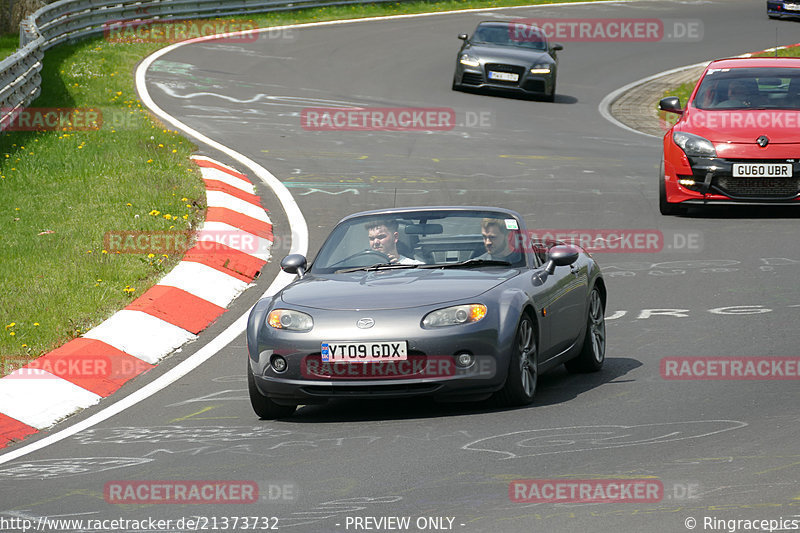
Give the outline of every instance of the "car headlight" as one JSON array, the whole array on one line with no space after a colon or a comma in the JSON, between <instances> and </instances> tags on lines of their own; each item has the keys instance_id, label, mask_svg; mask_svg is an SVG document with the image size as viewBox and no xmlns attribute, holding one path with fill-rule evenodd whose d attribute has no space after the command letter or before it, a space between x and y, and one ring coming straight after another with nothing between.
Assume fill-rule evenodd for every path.
<instances>
[{"instance_id":1,"label":"car headlight","mask_svg":"<svg viewBox=\"0 0 800 533\"><path fill-rule=\"evenodd\" d=\"M530 69L530 74L549 74L551 71L551 65L546 63L536 64Z\"/></svg>"},{"instance_id":2,"label":"car headlight","mask_svg":"<svg viewBox=\"0 0 800 533\"><path fill-rule=\"evenodd\" d=\"M468 304L466 305L459 305L433 311L426 315L422 322L423 327L431 328L472 323L479 321L486 315L487 309L485 305L481 304Z\"/></svg>"},{"instance_id":3,"label":"car headlight","mask_svg":"<svg viewBox=\"0 0 800 533\"><path fill-rule=\"evenodd\" d=\"M717 155L713 143L705 138L694 134L682 132L673 132L673 140L684 152L687 156L702 157L716 157Z\"/></svg>"},{"instance_id":4,"label":"car headlight","mask_svg":"<svg viewBox=\"0 0 800 533\"><path fill-rule=\"evenodd\" d=\"M276 329L283 329L293 331L307 331L313 328L313 320L310 315L298 311L282 309L275 309L269 313L266 321L269 326Z\"/></svg>"},{"instance_id":5,"label":"car headlight","mask_svg":"<svg viewBox=\"0 0 800 533\"><path fill-rule=\"evenodd\" d=\"M465 53L461 55L460 60L459 60L461 64L472 67L477 67L481 65L478 59L471 56Z\"/></svg>"}]
</instances>

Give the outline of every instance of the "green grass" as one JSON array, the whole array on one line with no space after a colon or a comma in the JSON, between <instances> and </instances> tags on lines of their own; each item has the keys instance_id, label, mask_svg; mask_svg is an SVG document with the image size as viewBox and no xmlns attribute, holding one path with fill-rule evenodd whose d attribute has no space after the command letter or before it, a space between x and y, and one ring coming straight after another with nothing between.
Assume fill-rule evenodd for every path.
<instances>
[{"instance_id":1,"label":"green grass","mask_svg":"<svg viewBox=\"0 0 800 533\"><path fill-rule=\"evenodd\" d=\"M678 85L677 87L666 90L662 95L661 98L669 96L677 96L680 100L684 108L699 79L698 79ZM800 57L800 46L783 48L778 50L777 57ZM679 116L675 114L660 112L660 115L671 125L678 121ZM765 52L753 55L757 57L775 57L775 51L770 52ZM655 107L658 108L658 102L655 102Z\"/></svg>"},{"instance_id":2,"label":"green grass","mask_svg":"<svg viewBox=\"0 0 800 533\"><path fill-rule=\"evenodd\" d=\"M38 108L102 108L104 123L97 131L73 131L11 132L0 136L0 243L4 255L0 267L0 357L0 376L21 362L47 352L91 329L153 285L181 257L105 253L102 238L109 231L155 231L192 229L202 220L204 192L201 180L189 157L195 148L188 140L154 122L136 99L132 76L136 63L165 44L112 42L99 37L50 49L45 55L41 95L33 105ZM340 19L472 8L571 2L582 0L538 1L503 0L483 1L448 0L440 2L417 2L333 7L229 18L253 20L259 27ZM0 58L17 49L17 35L0 37Z\"/></svg>"},{"instance_id":3,"label":"green grass","mask_svg":"<svg viewBox=\"0 0 800 533\"><path fill-rule=\"evenodd\" d=\"M0 60L4 59L16 50L19 45L19 34L2 34L0 37Z\"/></svg>"}]
</instances>

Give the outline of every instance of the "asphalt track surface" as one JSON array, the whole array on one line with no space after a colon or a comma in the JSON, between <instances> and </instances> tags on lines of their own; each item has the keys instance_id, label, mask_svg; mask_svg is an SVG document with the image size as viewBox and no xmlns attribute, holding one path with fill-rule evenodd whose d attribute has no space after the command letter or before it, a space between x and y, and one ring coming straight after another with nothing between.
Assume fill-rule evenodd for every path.
<instances>
[{"instance_id":1,"label":"asphalt track surface","mask_svg":"<svg viewBox=\"0 0 800 533\"><path fill-rule=\"evenodd\" d=\"M541 377L536 402L526 409L500 410L481 405L439 405L429 401L340 401L304 408L284 421L258 421L246 398L244 337L240 336L207 362L169 387L108 420L40 450L0 465L0 518L134 519L250 516L277 517L280 529L317 532L357 531L355 517L410 517L412 527L400 531L420 531L417 518L446 517L439 528L466 532L597 531L687 531L686 518L697 519L696 530L711 531L704 519L791 519L800 515L800 397L797 381L676 381L661 379L658 361L667 356L798 356L800 308L798 214L786 209L719 208L674 219L658 215L656 180L661 141L614 127L599 115L598 102L616 88L659 71L773 46L799 42L800 25L767 20L762 2L729 0L701 2L652 2L504 10L308 28L250 43L206 43L182 47L156 61L148 75L148 88L159 106L185 123L265 166L289 188L309 223L311 256L339 217L358 210L403 205L460 204L499 205L520 211L533 229L621 228L662 230L667 241L659 253L597 253L609 288L607 361L602 373L575 376L560 369ZM620 43L563 43L556 103L450 91L450 85L460 32L469 32L483 19L550 16L686 19L702 20L704 33L700 42ZM451 107L462 124L446 132L312 132L301 129L299 114L304 107L332 105ZM103 496L108 481L165 480L253 480L262 488L257 504L110 505ZM653 478L664 483L663 500L651 503L515 503L509 499L509 482L518 479L615 479ZM256 300L278 272L274 261L231 311L193 343L94 408L77 415L56 429L78 423L164 373L218 335ZM264 186L260 192L273 217L278 259L288 248L288 222L273 194ZM690 249L679 247L689 235L698 243ZM24 442L37 442L54 429ZM477 116L489 122L465 124Z\"/></svg>"}]
</instances>

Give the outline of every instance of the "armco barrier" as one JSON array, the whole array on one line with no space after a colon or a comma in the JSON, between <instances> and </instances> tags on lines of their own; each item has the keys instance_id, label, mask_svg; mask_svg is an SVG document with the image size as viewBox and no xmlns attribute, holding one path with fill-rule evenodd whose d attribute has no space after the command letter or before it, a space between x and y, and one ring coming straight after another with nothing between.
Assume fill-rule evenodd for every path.
<instances>
[{"instance_id":1,"label":"armco barrier","mask_svg":"<svg viewBox=\"0 0 800 533\"><path fill-rule=\"evenodd\" d=\"M145 1L115 0L61 0L39 9L20 24L20 48L12 55L0 61L0 133L10 123L14 113L28 106L39 95L41 84L40 72L44 53L49 48L63 42L72 41L104 32L107 23L116 22L199 19L278 11L289 11L307 8L393 1L398 0L159 0Z\"/></svg>"}]
</instances>

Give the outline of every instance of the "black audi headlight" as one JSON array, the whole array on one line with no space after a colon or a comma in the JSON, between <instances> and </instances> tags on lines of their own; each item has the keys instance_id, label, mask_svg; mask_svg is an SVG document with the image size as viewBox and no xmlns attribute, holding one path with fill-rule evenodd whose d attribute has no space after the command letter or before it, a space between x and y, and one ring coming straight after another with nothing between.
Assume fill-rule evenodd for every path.
<instances>
[{"instance_id":1,"label":"black audi headlight","mask_svg":"<svg viewBox=\"0 0 800 533\"><path fill-rule=\"evenodd\" d=\"M461 55L459 60L461 64L471 67L476 67L480 66L480 61L476 58L469 54L465 53Z\"/></svg>"},{"instance_id":2,"label":"black audi headlight","mask_svg":"<svg viewBox=\"0 0 800 533\"><path fill-rule=\"evenodd\" d=\"M551 71L552 65L548 63L542 63L536 64L530 69L530 74L549 74Z\"/></svg>"},{"instance_id":3,"label":"black audi headlight","mask_svg":"<svg viewBox=\"0 0 800 533\"><path fill-rule=\"evenodd\" d=\"M673 140L684 152L689 157L716 157L717 155L713 143L707 139L697 135L684 132L673 132Z\"/></svg>"}]
</instances>

